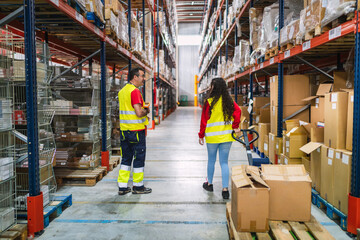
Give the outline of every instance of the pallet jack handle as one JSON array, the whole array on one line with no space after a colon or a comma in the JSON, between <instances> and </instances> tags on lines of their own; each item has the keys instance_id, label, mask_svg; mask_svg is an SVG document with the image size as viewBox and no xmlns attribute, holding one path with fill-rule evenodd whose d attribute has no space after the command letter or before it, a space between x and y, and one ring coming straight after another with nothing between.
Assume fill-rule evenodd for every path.
<instances>
[{"instance_id":1,"label":"pallet jack handle","mask_svg":"<svg viewBox=\"0 0 360 240\"><path fill-rule=\"evenodd\" d=\"M248 161L249 161L249 165L253 165L253 161L252 154L250 147L250 143L251 144L257 140L258 140L259 136L258 132L252 129L241 129L242 135L238 137L236 135L234 130L232 133L232 137L237 141L244 145L245 145L247 153ZM254 133L256 135L255 138L250 141L249 142L248 135L248 134L252 134Z\"/></svg>"}]
</instances>

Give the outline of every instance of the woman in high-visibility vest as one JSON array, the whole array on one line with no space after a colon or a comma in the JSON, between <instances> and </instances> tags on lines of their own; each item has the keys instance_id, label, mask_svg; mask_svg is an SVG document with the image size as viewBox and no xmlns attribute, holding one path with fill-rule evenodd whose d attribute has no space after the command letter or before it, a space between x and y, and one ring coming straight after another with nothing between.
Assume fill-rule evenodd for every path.
<instances>
[{"instance_id":1,"label":"woman in high-visibility vest","mask_svg":"<svg viewBox=\"0 0 360 240\"><path fill-rule=\"evenodd\" d=\"M211 83L211 86L209 92L209 96L204 104L202 112L199 136L199 144L203 145L205 136L208 154L207 177L207 182L203 182L203 188L208 191L213 192L213 183L214 169L218 150L222 176L222 195L223 199L229 199L229 192L228 188L229 182L229 174L228 159L229 153L232 143L234 140L231 135L233 130L237 133L240 133L239 125L240 121L241 111L239 107L230 96L225 80L222 78L214 78Z\"/></svg>"}]
</instances>

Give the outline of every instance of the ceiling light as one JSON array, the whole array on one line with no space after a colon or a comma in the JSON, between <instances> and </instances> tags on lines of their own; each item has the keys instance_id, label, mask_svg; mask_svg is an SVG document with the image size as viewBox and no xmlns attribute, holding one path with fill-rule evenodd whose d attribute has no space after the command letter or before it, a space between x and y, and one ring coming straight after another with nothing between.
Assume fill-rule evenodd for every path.
<instances>
[{"instance_id":1,"label":"ceiling light","mask_svg":"<svg viewBox=\"0 0 360 240\"><path fill-rule=\"evenodd\" d=\"M194 14L191 13L190 15L192 16Z\"/></svg>"},{"instance_id":2,"label":"ceiling light","mask_svg":"<svg viewBox=\"0 0 360 240\"><path fill-rule=\"evenodd\" d=\"M192 2L191 5L194 5L194 2Z\"/></svg>"}]
</instances>

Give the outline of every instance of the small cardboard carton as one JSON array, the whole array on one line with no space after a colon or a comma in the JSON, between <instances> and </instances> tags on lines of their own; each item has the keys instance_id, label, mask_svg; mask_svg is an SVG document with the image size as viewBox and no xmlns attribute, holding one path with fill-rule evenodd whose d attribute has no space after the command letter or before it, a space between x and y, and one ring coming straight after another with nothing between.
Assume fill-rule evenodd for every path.
<instances>
[{"instance_id":1,"label":"small cardboard carton","mask_svg":"<svg viewBox=\"0 0 360 240\"><path fill-rule=\"evenodd\" d=\"M263 178L270 188L270 206L269 219L273 220L288 221L310 221L311 217L311 180L303 165L262 165L262 174Z\"/></svg>"},{"instance_id":2,"label":"small cardboard carton","mask_svg":"<svg viewBox=\"0 0 360 240\"><path fill-rule=\"evenodd\" d=\"M304 165L305 169L306 170L309 175L311 171L310 169L311 165L310 162L310 158L308 157L302 157L302 164Z\"/></svg>"},{"instance_id":3,"label":"small cardboard carton","mask_svg":"<svg viewBox=\"0 0 360 240\"><path fill-rule=\"evenodd\" d=\"M329 202L329 203L334 205L334 167L335 149L322 145L321 150L321 185L320 196Z\"/></svg>"},{"instance_id":4,"label":"small cardboard carton","mask_svg":"<svg viewBox=\"0 0 360 240\"><path fill-rule=\"evenodd\" d=\"M303 146L307 143L307 132L303 126L298 126L300 127L295 127L293 128L289 131L287 133L284 137L284 147L285 151L284 154L290 158L301 158L306 155L299 149L299 148Z\"/></svg>"},{"instance_id":5,"label":"small cardboard carton","mask_svg":"<svg viewBox=\"0 0 360 240\"><path fill-rule=\"evenodd\" d=\"M276 135L271 133L269 133L269 141L268 139L269 145L269 149L268 153L267 157L268 156L271 163L275 164L275 160L276 148L275 150L276 145L275 138L276 140Z\"/></svg>"},{"instance_id":6,"label":"small cardboard carton","mask_svg":"<svg viewBox=\"0 0 360 240\"><path fill-rule=\"evenodd\" d=\"M335 152L334 169L334 173L336 173L336 181L334 181L334 206L342 212L348 216L348 196L350 191L351 181L351 170L352 156L352 152L347 151L343 150L336 150Z\"/></svg>"},{"instance_id":7,"label":"small cardboard carton","mask_svg":"<svg viewBox=\"0 0 360 240\"><path fill-rule=\"evenodd\" d=\"M310 176L312 180L312 186L316 191L320 192L321 188L321 149L322 143L316 142L310 142L300 148L300 150L309 155L310 153Z\"/></svg>"},{"instance_id":8,"label":"small cardboard carton","mask_svg":"<svg viewBox=\"0 0 360 240\"><path fill-rule=\"evenodd\" d=\"M264 147L265 140L268 135L270 131L270 124L268 123L259 123L258 126L259 132L258 130L259 135L258 144L259 151L263 153L265 152Z\"/></svg>"},{"instance_id":9,"label":"small cardboard carton","mask_svg":"<svg viewBox=\"0 0 360 240\"><path fill-rule=\"evenodd\" d=\"M300 158L290 158L283 154L281 154L280 157L280 164L286 165L297 164L302 164L302 159Z\"/></svg>"},{"instance_id":10,"label":"small cardboard carton","mask_svg":"<svg viewBox=\"0 0 360 240\"><path fill-rule=\"evenodd\" d=\"M269 194L270 190L267 184L261 179L258 168L255 167L249 168L245 166L236 169L236 175L234 175L234 170L231 178L232 182L231 216L237 231L252 232L265 232L269 230L268 220L269 218Z\"/></svg>"}]
</instances>

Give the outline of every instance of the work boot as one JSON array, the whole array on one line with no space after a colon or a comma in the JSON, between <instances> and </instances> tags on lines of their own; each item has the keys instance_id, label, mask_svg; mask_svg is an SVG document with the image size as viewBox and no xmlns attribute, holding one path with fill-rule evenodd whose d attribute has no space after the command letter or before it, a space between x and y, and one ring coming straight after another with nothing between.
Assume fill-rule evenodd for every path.
<instances>
[{"instance_id":1,"label":"work boot","mask_svg":"<svg viewBox=\"0 0 360 240\"><path fill-rule=\"evenodd\" d=\"M132 192L134 194L148 194L152 192L152 189L151 188L143 187L141 188L133 187Z\"/></svg>"},{"instance_id":2,"label":"work boot","mask_svg":"<svg viewBox=\"0 0 360 240\"><path fill-rule=\"evenodd\" d=\"M204 182L203 185L203 187L206 191L213 192L213 184L209 184L208 182Z\"/></svg>"},{"instance_id":3,"label":"work boot","mask_svg":"<svg viewBox=\"0 0 360 240\"><path fill-rule=\"evenodd\" d=\"M224 190L223 189L222 194L223 199L229 199L229 191L228 190Z\"/></svg>"},{"instance_id":4,"label":"work boot","mask_svg":"<svg viewBox=\"0 0 360 240\"><path fill-rule=\"evenodd\" d=\"M130 192L131 192L131 188L129 187L125 188L127 189L119 188L118 194L120 195L124 195Z\"/></svg>"}]
</instances>

